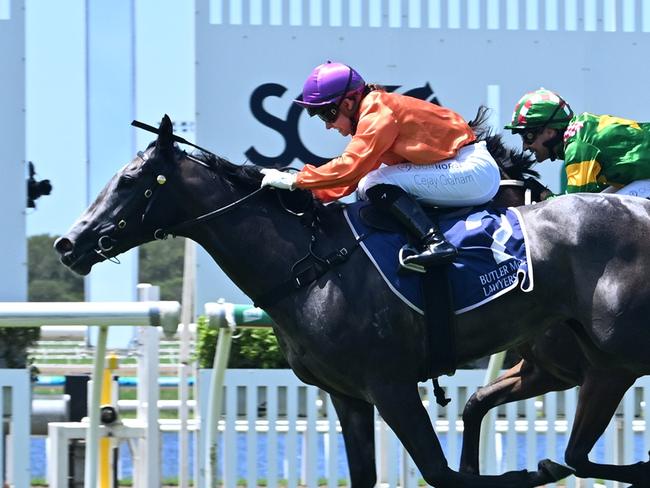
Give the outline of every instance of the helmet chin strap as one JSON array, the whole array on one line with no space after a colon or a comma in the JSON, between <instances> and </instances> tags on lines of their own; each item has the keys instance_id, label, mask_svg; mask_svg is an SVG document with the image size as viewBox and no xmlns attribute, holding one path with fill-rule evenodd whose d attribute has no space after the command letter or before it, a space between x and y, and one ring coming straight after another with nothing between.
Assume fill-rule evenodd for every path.
<instances>
[{"instance_id":1,"label":"helmet chin strap","mask_svg":"<svg viewBox=\"0 0 650 488\"><path fill-rule=\"evenodd\" d=\"M563 138L563 132L565 131L556 130L555 135L543 143L543 146L548 150L550 161L554 161L560 156L556 150L558 148L562 148Z\"/></svg>"}]
</instances>

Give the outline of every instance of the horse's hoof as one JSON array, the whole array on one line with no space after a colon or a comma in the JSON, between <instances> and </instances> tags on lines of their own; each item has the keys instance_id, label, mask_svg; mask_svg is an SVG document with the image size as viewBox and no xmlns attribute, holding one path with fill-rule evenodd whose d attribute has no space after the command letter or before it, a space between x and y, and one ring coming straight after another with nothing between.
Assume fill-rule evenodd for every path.
<instances>
[{"instance_id":1,"label":"horse's hoof","mask_svg":"<svg viewBox=\"0 0 650 488\"><path fill-rule=\"evenodd\" d=\"M549 459L543 459L538 464L538 472L543 473L544 477L546 478L545 483L553 483L576 473L571 467L557 463Z\"/></svg>"}]
</instances>

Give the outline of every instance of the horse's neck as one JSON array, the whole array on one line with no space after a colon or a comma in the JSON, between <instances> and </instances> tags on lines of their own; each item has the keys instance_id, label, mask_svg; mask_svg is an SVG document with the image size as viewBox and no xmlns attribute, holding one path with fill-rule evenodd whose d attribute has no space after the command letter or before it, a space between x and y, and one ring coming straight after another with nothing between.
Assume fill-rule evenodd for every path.
<instances>
[{"instance_id":1,"label":"horse's neck","mask_svg":"<svg viewBox=\"0 0 650 488\"><path fill-rule=\"evenodd\" d=\"M242 206L194 229L189 237L199 243L211 256L218 265L241 290L253 299L275 287L289 277L293 265L307 254L312 236L311 230L302 223L300 218L281 209L275 198L262 198L260 201Z\"/></svg>"}]
</instances>

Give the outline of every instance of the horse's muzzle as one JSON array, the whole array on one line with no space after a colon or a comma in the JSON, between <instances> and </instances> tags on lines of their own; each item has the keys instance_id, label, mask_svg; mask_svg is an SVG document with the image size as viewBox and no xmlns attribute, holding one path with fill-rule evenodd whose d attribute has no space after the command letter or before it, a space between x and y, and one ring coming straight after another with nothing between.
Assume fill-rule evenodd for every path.
<instances>
[{"instance_id":1,"label":"horse's muzzle","mask_svg":"<svg viewBox=\"0 0 650 488\"><path fill-rule=\"evenodd\" d=\"M66 236L62 236L54 242L54 248L59 255L61 263L76 273L83 275L87 275L95 262L99 260L94 260L90 253L83 253L82 255L78 255L75 251L75 242Z\"/></svg>"},{"instance_id":2,"label":"horse's muzzle","mask_svg":"<svg viewBox=\"0 0 650 488\"><path fill-rule=\"evenodd\" d=\"M55 250L62 256L73 251L74 245L70 239L65 236L62 236L57 239L54 244Z\"/></svg>"}]
</instances>

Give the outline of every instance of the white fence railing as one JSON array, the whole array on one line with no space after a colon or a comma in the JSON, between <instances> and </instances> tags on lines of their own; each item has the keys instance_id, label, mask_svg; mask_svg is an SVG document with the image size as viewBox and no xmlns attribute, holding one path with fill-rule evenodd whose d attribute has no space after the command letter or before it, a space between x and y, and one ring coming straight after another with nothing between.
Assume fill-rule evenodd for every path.
<instances>
[{"instance_id":1,"label":"white fence railing","mask_svg":"<svg viewBox=\"0 0 650 488\"><path fill-rule=\"evenodd\" d=\"M93 325L99 328L92 373L93 383L96 387L91 388L88 414L89 420L85 428L87 451L85 455L84 472L84 488L97 487L100 432L100 401L106 354L106 348L109 325L123 325L162 326L163 330L174 333L179 322L180 306L179 302L148 301L146 302L23 302L0 302L0 327L38 327L42 325ZM26 466L29 473L29 461L25 453L30 451L26 449L12 450L10 455L18 457L17 466ZM29 421L26 429L19 429L15 435L29 447ZM15 412L18 406L29 414L31 402L28 395L27 400L12 404ZM15 483L16 488L21 488L29 486L27 479L27 484ZM149 425L155 425L154 432L158 433L156 416L156 424L150 421ZM4 467L0 465L0 474Z\"/></svg>"},{"instance_id":2,"label":"white fence railing","mask_svg":"<svg viewBox=\"0 0 650 488\"><path fill-rule=\"evenodd\" d=\"M317 388L304 385L289 370L228 370L225 375L222 414L219 424L220 439L218 445L216 474L226 488L235 487L243 478L250 487L256 486L258 480L264 479L268 487L279 486L284 479L289 488L301 485L337 487L341 478L349 485L343 442L335 412L328 396ZM562 462L564 449L572 425L578 391L574 389L567 392L554 393L499 408L487 463L486 475L523 468L536 469L538 460L547 457ZM592 453L591 458L600 462L619 464L645 460L650 434L646 426L650 396L650 380L642 378L626 395L616 415ZM452 402L445 408L436 405L431 383L421 384L421 395L442 443L451 467L458 468L463 428L461 417L466 399L484 382L484 371L464 370L442 382ZM379 481L390 486L416 487L420 477L419 472L394 435L378 418L376 426ZM202 370L199 375L199 404L201 412L206 412L210 370ZM593 480L577 480L573 476L566 481L566 487L595 487ZM203 442L199 442L198 460L203 458ZM206 419L202 417L201 434L206 433ZM616 483L606 483L607 487L616 487Z\"/></svg>"},{"instance_id":3,"label":"white fence railing","mask_svg":"<svg viewBox=\"0 0 650 488\"><path fill-rule=\"evenodd\" d=\"M30 409L24 407L31 404L30 381L29 371L25 369L0 369L0 486L6 486L5 481L11 482L11 486L18 488L26 488L30 486L30 469L29 456L24 453L29 453L30 431ZM4 436L5 420L9 427L8 431L10 440L7 444L6 458L4 450ZM4 462L5 458L7 462L7 480L4 479Z\"/></svg>"},{"instance_id":4,"label":"white fence railing","mask_svg":"<svg viewBox=\"0 0 650 488\"><path fill-rule=\"evenodd\" d=\"M268 488L285 484L290 488L300 485L338 487L341 480L349 487L346 458L339 424L328 396L316 387L303 385L290 370L228 370L225 375L217 455L216 473L224 487L235 487L243 479L248 486L257 486L257 480L265 479ZM493 426L496 432L491 438L486 474L493 474L515 469L536 469L537 460L547 457L561 461L572 423L577 397L575 389L500 407ZM642 378L630 389L591 456L594 461L618 464L628 464L645 459L650 440L650 429L646 428L650 398L650 379ZM0 398L0 417L10 422L6 453L7 477L16 488L29 487L29 458L19 453L29 452L29 410L15 407L29 403L29 376L26 370L0 370L0 383L3 394ZM443 385L452 401L445 409L436 404L430 383L420 385L422 398L436 429L451 467L458 468L463 428L461 416L465 401L483 381L484 372L461 370L453 377L443 379ZM378 417L376 425L377 453L379 480L389 486L415 487L421 475L392 433ZM211 370L202 370L199 375L199 407L202 413L206 411ZM577 480L571 476L565 486L583 488L596 486L592 480ZM201 461L203 442L197 442L200 450L193 459ZM206 433L204 414L199 434ZM618 487L615 483L608 482L606 487ZM0 442L0 461L4 457ZM11 411L7 399L11 395Z\"/></svg>"}]
</instances>

